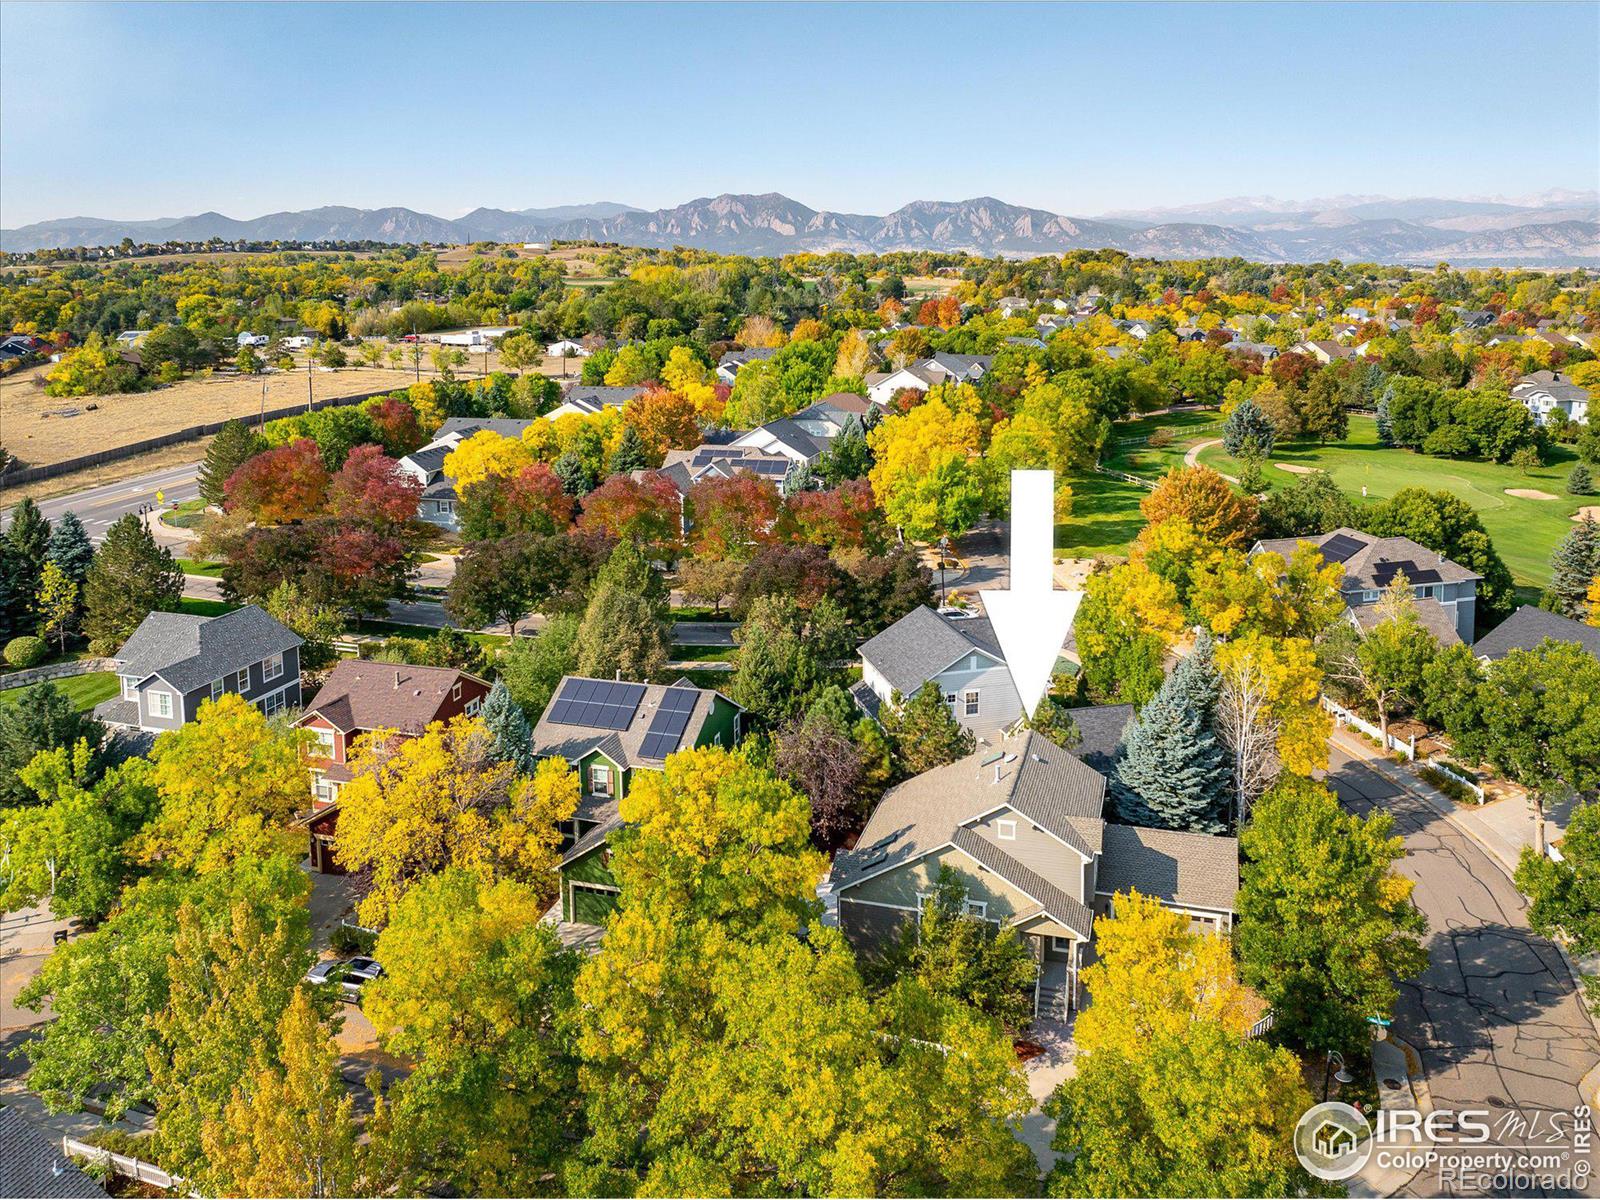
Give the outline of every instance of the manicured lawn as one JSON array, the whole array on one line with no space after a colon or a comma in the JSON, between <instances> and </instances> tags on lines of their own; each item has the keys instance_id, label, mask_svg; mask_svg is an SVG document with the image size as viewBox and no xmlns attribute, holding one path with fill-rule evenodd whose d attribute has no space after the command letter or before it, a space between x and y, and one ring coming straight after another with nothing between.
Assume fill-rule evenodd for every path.
<instances>
[{"instance_id":1,"label":"manicured lawn","mask_svg":"<svg viewBox=\"0 0 1600 1200\"><path fill-rule=\"evenodd\" d=\"M179 612L206 617L220 616L241 606L222 601L185 596L180 600Z\"/></svg>"},{"instance_id":2,"label":"manicured lawn","mask_svg":"<svg viewBox=\"0 0 1600 1200\"><path fill-rule=\"evenodd\" d=\"M375 620L362 620L351 632L389 637L402 637L427 640L444 631L442 628ZM509 645L510 639L507 635L487 634L470 631L462 631L471 640L479 645L493 649Z\"/></svg>"},{"instance_id":3,"label":"manicured lawn","mask_svg":"<svg viewBox=\"0 0 1600 1200\"><path fill-rule=\"evenodd\" d=\"M1141 500L1150 492L1139 486L1097 472L1070 475L1069 481L1073 490L1072 511L1067 521L1057 525L1055 532L1055 549L1065 557L1087 558L1100 554L1123 555L1145 523L1139 508Z\"/></svg>"},{"instance_id":4,"label":"manicured lawn","mask_svg":"<svg viewBox=\"0 0 1600 1200\"><path fill-rule=\"evenodd\" d=\"M738 648L731 646L681 645L675 644L670 651L674 661L713 662L727 662L733 660Z\"/></svg>"},{"instance_id":5,"label":"manicured lawn","mask_svg":"<svg viewBox=\"0 0 1600 1200\"><path fill-rule=\"evenodd\" d=\"M96 672L52 681L55 687L70 700L78 711L86 711L101 702L116 697L120 687L116 674L108 672ZM15 703L28 688L13 688L0 691L0 704Z\"/></svg>"},{"instance_id":6,"label":"manicured lawn","mask_svg":"<svg viewBox=\"0 0 1600 1200\"><path fill-rule=\"evenodd\" d=\"M1327 471L1342 489L1362 503L1362 488L1366 489L1366 503L1376 503L1411 485L1448 491L1468 501L1477 511L1496 548L1519 584L1540 586L1549 582L1549 557L1556 543L1572 528L1571 517L1583 503L1595 503L1594 497L1574 497L1565 492L1566 479L1576 458L1570 447L1554 447L1551 464L1526 473L1510 466L1432 457L1379 444L1373 418L1352 416L1346 441L1321 447L1314 443L1299 443L1278 449L1271 463L1287 463ZM1198 462L1235 476L1240 468L1218 445L1201 452ZM1292 485L1295 475L1270 464L1265 471L1269 488ZM1506 489L1535 489L1557 497L1550 501L1507 496Z\"/></svg>"},{"instance_id":7,"label":"manicured lawn","mask_svg":"<svg viewBox=\"0 0 1600 1200\"><path fill-rule=\"evenodd\" d=\"M1219 413L1212 411L1165 414L1114 424L1102 456L1102 462L1107 468L1154 479L1158 478L1171 469L1183 467L1185 451L1197 441L1218 436ZM1147 444L1122 444L1134 439L1147 438L1157 429L1167 429L1174 435L1171 443L1163 447L1154 447Z\"/></svg>"},{"instance_id":8,"label":"manicured lawn","mask_svg":"<svg viewBox=\"0 0 1600 1200\"><path fill-rule=\"evenodd\" d=\"M220 578L224 565L220 563L182 558L177 558L177 564L184 574L190 575Z\"/></svg>"},{"instance_id":9,"label":"manicured lawn","mask_svg":"<svg viewBox=\"0 0 1600 1200\"><path fill-rule=\"evenodd\" d=\"M201 498L195 498L173 507L162 514L162 519L166 524L182 528L196 528L206 516L206 502Z\"/></svg>"}]
</instances>

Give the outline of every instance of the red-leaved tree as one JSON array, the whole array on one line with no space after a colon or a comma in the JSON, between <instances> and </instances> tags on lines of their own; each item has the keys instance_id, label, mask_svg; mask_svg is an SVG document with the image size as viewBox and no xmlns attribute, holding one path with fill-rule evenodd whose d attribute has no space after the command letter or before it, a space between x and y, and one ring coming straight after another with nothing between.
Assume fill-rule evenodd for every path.
<instances>
[{"instance_id":1,"label":"red-leaved tree","mask_svg":"<svg viewBox=\"0 0 1600 1200\"><path fill-rule=\"evenodd\" d=\"M773 485L747 472L740 472L731 477L703 480L692 487L687 500L691 523L690 534L697 556L714 559L750 557L758 547L772 541L781 498Z\"/></svg>"},{"instance_id":2,"label":"red-leaved tree","mask_svg":"<svg viewBox=\"0 0 1600 1200\"><path fill-rule=\"evenodd\" d=\"M425 444L427 437L421 427L416 411L407 399L391 394L368 402L365 409L375 432L386 453L396 458L403 457Z\"/></svg>"},{"instance_id":3,"label":"red-leaved tree","mask_svg":"<svg viewBox=\"0 0 1600 1200\"><path fill-rule=\"evenodd\" d=\"M637 480L627 474L613 474L599 487L584 497L578 528L591 533L598 533L620 540L626 538L647 546L660 547L676 541L680 533L680 499L678 491L669 479L657 472L644 472Z\"/></svg>"},{"instance_id":4,"label":"red-leaved tree","mask_svg":"<svg viewBox=\"0 0 1600 1200\"><path fill-rule=\"evenodd\" d=\"M367 520L382 525L403 525L416 518L423 485L416 477L400 469L396 460L385 455L381 446L363 445L352 449L341 468L333 477L328 488L328 509L332 515L348 520Z\"/></svg>"},{"instance_id":5,"label":"red-leaved tree","mask_svg":"<svg viewBox=\"0 0 1600 1200\"><path fill-rule=\"evenodd\" d=\"M827 491L801 491L790 496L784 505L795 540L808 544L830 548L860 548L876 552L881 550L884 540L884 526L869 483L865 480L847 480L838 487Z\"/></svg>"},{"instance_id":6,"label":"red-leaved tree","mask_svg":"<svg viewBox=\"0 0 1600 1200\"><path fill-rule=\"evenodd\" d=\"M224 507L227 512L245 511L259 524L275 524L307 519L319 511L325 502L330 479L316 442L302 438L289 445L266 450L253 456L238 467L224 485Z\"/></svg>"}]
</instances>

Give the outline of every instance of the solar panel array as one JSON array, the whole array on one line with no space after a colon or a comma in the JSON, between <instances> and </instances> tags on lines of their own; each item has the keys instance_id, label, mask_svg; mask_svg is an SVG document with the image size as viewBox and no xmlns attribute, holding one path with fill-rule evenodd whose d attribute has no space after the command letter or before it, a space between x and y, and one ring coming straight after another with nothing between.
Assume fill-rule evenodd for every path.
<instances>
[{"instance_id":1,"label":"solar panel array","mask_svg":"<svg viewBox=\"0 0 1600 1200\"><path fill-rule=\"evenodd\" d=\"M643 741L640 752L642 757L657 760L664 759L677 750L698 699L698 692L687 688L668 687L664 692L660 704Z\"/></svg>"},{"instance_id":2,"label":"solar panel array","mask_svg":"<svg viewBox=\"0 0 1600 1200\"><path fill-rule=\"evenodd\" d=\"M1442 581L1437 570L1420 568L1412 561L1408 560L1390 562L1382 562L1375 566L1373 572L1374 579L1380 587L1388 587L1396 575L1403 573L1410 584L1415 585L1436 583Z\"/></svg>"},{"instance_id":3,"label":"solar panel array","mask_svg":"<svg viewBox=\"0 0 1600 1200\"><path fill-rule=\"evenodd\" d=\"M619 731L628 728L646 691L646 685L616 681L585 679L568 679L550 710L550 719L553 723Z\"/></svg>"},{"instance_id":4,"label":"solar panel array","mask_svg":"<svg viewBox=\"0 0 1600 1200\"><path fill-rule=\"evenodd\" d=\"M1366 547L1366 543L1344 534L1336 534L1321 544L1321 553L1326 561L1343 563Z\"/></svg>"}]
</instances>

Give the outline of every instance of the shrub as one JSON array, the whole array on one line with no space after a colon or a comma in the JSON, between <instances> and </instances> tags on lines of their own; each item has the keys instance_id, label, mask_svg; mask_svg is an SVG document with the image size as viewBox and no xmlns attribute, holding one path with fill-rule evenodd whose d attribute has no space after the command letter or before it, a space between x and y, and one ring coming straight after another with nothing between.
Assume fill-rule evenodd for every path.
<instances>
[{"instance_id":1,"label":"shrub","mask_svg":"<svg viewBox=\"0 0 1600 1200\"><path fill-rule=\"evenodd\" d=\"M1568 478L1567 489L1570 494L1582 496L1594 495L1596 490L1592 471L1586 463L1578 462L1572 469Z\"/></svg>"},{"instance_id":2,"label":"shrub","mask_svg":"<svg viewBox=\"0 0 1600 1200\"><path fill-rule=\"evenodd\" d=\"M12 667L23 669L37 665L47 656L47 646L43 639L33 636L20 636L7 643L3 652L5 660Z\"/></svg>"},{"instance_id":3,"label":"shrub","mask_svg":"<svg viewBox=\"0 0 1600 1200\"><path fill-rule=\"evenodd\" d=\"M1147 440L1147 445L1152 448L1162 448L1171 444L1174 439L1174 433L1172 429L1167 427L1159 427L1150 434Z\"/></svg>"},{"instance_id":4,"label":"shrub","mask_svg":"<svg viewBox=\"0 0 1600 1200\"><path fill-rule=\"evenodd\" d=\"M1510 462L1513 467L1525 473L1529 473L1542 465L1541 457L1537 448L1533 446L1521 446L1511 456Z\"/></svg>"},{"instance_id":5,"label":"shrub","mask_svg":"<svg viewBox=\"0 0 1600 1200\"><path fill-rule=\"evenodd\" d=\"M1478 803L1476 796L1468 787L1452 776L1431 766L1420 767L1417 773L1424 781L1458 804Z\"/></svg>"}]
</instances>

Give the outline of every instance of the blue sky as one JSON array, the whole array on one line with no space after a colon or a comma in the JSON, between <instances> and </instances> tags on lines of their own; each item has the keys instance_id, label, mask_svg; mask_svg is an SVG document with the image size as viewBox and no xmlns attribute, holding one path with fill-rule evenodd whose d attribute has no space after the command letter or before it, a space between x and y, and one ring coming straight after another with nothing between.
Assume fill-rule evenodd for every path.
<instances>
[{"instance_id":1,"label":"blue sky","mask_svg":"<svg viewBox=\"0 0 1600 1200\"><path fill-rule=\"evenodd\" d=\"M44 5L0 4L0 224L79 214L131 219L218 210L239 218L324 204L399 205L455 217L479 205L518 208L607 199L653 208L725 191L780 191L815 208L882 213L911 200L987 195L1074 215L1260 194L1298 199L1339 194L1508 195L1600 186L1600 4L802 5Z\"/></svg>"}]
</instances>

